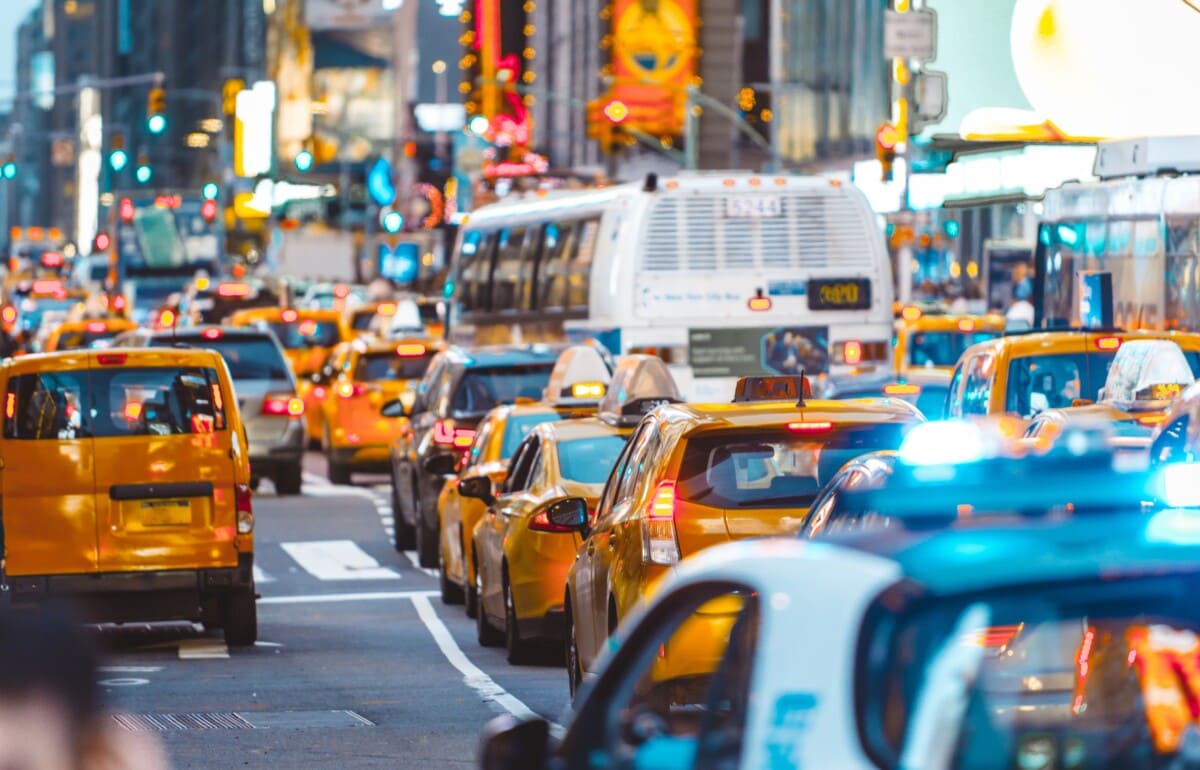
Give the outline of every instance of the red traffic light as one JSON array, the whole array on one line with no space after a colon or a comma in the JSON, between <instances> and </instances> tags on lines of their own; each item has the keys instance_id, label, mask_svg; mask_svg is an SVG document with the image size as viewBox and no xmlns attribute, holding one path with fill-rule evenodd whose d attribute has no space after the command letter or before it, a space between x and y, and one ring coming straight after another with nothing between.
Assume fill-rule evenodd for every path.
<instances>
[{"instance_id":1,"label":"red traffic light","mask_svg":"<svg viewBox=\"0 0 1200 770\"><path fill-rule=\"evenodd\" d=\"M216 218L218 211L217 201L209 199L203 202L201 209L201 216L208 222L212 222Z\"/></svg>"},{"instance_id":2,"label":"red traffic light","mask_svg":"<svg viewBox=\"0 0 1200 770\"><path fill-rule=\"evenodd\" d=\"M107 251L111 244L111 238L106 232L99 232L95 237L93 243L93 252L102 252Z\"/></svg>"},{"instance_id":3,"label":"red traffic light","mask_svg":"<svg viewBox=\"0 0 1200 770\"><path fill-rule=\"evenodd\" d=\"M133 202L130 198L122 198L119 205L119 214L121 221L128 224L134 220L135 208Z\"/></svg>"}]
</instances>

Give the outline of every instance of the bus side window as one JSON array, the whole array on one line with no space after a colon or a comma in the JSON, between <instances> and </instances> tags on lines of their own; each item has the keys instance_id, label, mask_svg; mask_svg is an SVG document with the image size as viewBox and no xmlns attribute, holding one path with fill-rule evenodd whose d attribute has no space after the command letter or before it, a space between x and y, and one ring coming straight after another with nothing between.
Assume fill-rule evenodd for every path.
<instances>
[{"instance_id":1,"label":"bus side window","mask_svg":"<svg viewBox=\"0 0 1200 770\"><path fill-rule=\"evenodd\" d=\"M538 224L527 231L519 269L518 286L514 306L521 310L532 310L537 309L536 300L539 291L538 284L538 276L539 266L543 253L543 246L545 239L544 228Z\"/></svg>"},{"instance_id":2,"label":"bus side window","mask_svg":"<svg viewBox=\"0 0 1200 770\"><path fill-rule=\"evenodd\" d=\"M963 414L963 408L961 388L963 379L964 370L966 362L961 362L957 367L954 372L949 388L943 416L948 419L955 418L961 418Z\"/></svg>"},{"instance_id":3,"label":"bus side window","mask_svg":"<svg viewBox=\"0 0 1200 770\"><path fill-rule=\"evenodd\" d=\"M542 257L538 266L538 276L535 283L538 288L539 295L534 309L555 310L560 311L566 308L566 282L567 264L575 247L577 230L575 222L566 221L546 225Z\"/></svg>"},{"instance_id":4,"label":"bus side window","mask_svg":"<svg viewBox=\"0 0 1200 770\"><path fill-rule=\"evenodd\" d=\"M578 247L570 262L569 271L569 283L568 306L572 308L586 308L588 304L589 284L591 265L595 251L600 225L599 217L582 222L579 230Z\"/></svg>"},{"instance_id":5,"label":"bus side window","mask_svg":"<svg viewBox=\"0 0 1200 770\"><path fill-rule=\"evenodd\" d=\"M526 230L522 227L513 227L501 232L491 281L492 287L490 309L496 311L506 311L516 309L517 283L519 277L521 256L525 240Z\"/></svg>"},{"instance_id":6,"label":"bus side window","mask_svg":"<svg viewBox=\"0 0 1200 770\"><path fill-rule=\"evenodd\" d=\"M467 250L469 242L464 236L462 279L461 302L464 312L486 309L487 305L491 261L497 239L497 232L471 233L478 236L474 241L473 251L469 255Z\"/></svg>"}]
</instances>

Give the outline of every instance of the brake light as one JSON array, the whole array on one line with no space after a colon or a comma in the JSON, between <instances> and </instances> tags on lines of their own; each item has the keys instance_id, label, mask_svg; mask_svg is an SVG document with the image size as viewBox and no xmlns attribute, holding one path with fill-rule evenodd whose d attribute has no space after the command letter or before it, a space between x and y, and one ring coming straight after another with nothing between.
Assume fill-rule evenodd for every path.
<instances>
[{"instance_id":1,"label":"brake light","mask_svg":"<svg viewBox=\"0 0 1200 770\"><path fill-rule=\"evenodd\" d=\"M88 323L86 328L89 333L104 333L107 329L107 325L102 321L94 321Z\"/></svg>"},{"instance_id":2,"label":"brake light","mask_svg":"<svg viewBox=\"0 0 1200 770\"><path fill-rule=\"evenodd\" d=\"M832 430L833 424L828 421L803 421L787 423L787 429L791 432L805 434L823 433Z\"/></svg>"},{"instance_id":3,"label":"brake light","mask_svg":"<svg viewBox=\"0 0 1200 770\"><path fill-rule=\"evenodd\" d=\"M217 288L217 294L221 297L245 297L249 295L251 289L248 284L240 282L229 282L220 284Z\"/></svg>"},{"instance_id":4,"label":"brake light","mask_svg":"<svg viewBox=\"0 0 1200 770\"><path fill-rule=\"evenodd\" d=\"M552 523L548 518L547 512L543 510L533 517L528 526L529 530L534 531L550 533L570 533L576 530Z\"/></svg>"},{"instance_id":5,"label":"brake light","mask_svg":"<svg viewBox=\"0 0 1200 770\"><path fill-rule=\"evenodd\" d=\"M772 306L772 301L769 297L762 295L761 291L756 295L748 300L748 307L751 311L758 312L764 312L770 310Z\"/></svg>"},{"instance_id":6,"label":"brake light","mask_svg":"<svg viewBox=\"0 0 1200 770\"><path fill-rule=\"evenodd\" d=\"M118 311L123 311L127 305L127 301L124 295L117 295L113 298L112 305L113 310Z\"/></svg>"},{"instance_id":7,"label":"brake light","mask_svg":"<svg viewBox=\"0 0 1200 770\"><path fill-rule=\"evenodd\" d=\"M304 413L304 402L299 398L288 395L268 395L263 399L262 413L267 415L299 417Z\"/></svg>"},{"instance_id":8,"label":"brake light","mask_svg":"<svg viewBox=\"0 0 1200 770\"><path fill-rule=\"evenodd\" d=\"M174 311L169 309L165 309L160 313L157 326L161 329L167 329L172 327L175 325L176 315Z\"/></svg>"},{"instance_id":9,"label":"brake light","mask_svg":"<svg viewBox=\"0 0 1200 770\"><path fill-rule=\"evenodd\" d=\"M221 338L223 336L223 332L219 329L213 328L203 330L202 335L205 339L214 340Z\"/></svg>"},{"instance_id":10,"label":"brake light","mask_svg":"<svg viewBox=\"0 0 1200 770\"><path fill-rule=\"evenodd\" d=\"M236 526L238 534L248 534L252 532L254 527L254 519L252 507L252 495L250 487L244 484L236 484L235 489L235 505L237 517L237 522Z\"/></svg>"},{"instance_id":11,"label":"brake light","mask_svg":"<svg viewBox=\"0 0 1200 770\"><path fill-rule=\"evenodd\" d=\"M2 316L4 323L9 324L15 323L18 314L16 308L12 306L5 306L0 313Z\"/></svg>"},{"instance_id":12,"label":"brake light","mask_svg":"<svg viewBox=\"0 0 1200 770\"><path fill-rule=\"evenodd\" d=\"M42 266L48 268L62 267L64 258L61 252L47 251L42 254L41 259Z\"/></svg>"},{"instance_id":13,"label":"brake light","mask_svg":"<svg viewBox=\"0 0 1200 770\"><path fill-rule=\"evenodd\" d=\"M97 355L97 363L104 366L117 365L121 365L125 363L128 355L124 353L102 353Z\"/></svg>"},{"instance_id":14,"label":"brake light","mask_svg":"<svg viewBox=\"0 0 1200 770\"><path fill-rule=\"evenodd\" d=\"M976 327L976 322L972 319L960 319L957 323L957 327L960 332L969 333L974 331Z\"/></svg>"},{"instance_id":15,"label":"brake light","mask_svg":"<svg viewBox=\"0 0 1200 770\"><path fill-rule=\"evenodd\" d=\"M56 280L43 279L34 281L32 288L32 293L40 295L58 295L64 292L63 284Z\"/></svg>"},{"instance_id":16,"label":"brake light","mask_svg":"<svg viewBox=\"0 0 1200 770\"><path fill-rule=\"evenodd\" d=\"M848 341L843 344L843 359L846 364L856 365L862 362L863 355L863 350L862 343L858 341Z\"/></svg>"},{"instance_id":17,"label":"brake light","mask_svg":"<svg viewBox=\"0 0 1200 770\"><path fill-rule=\"evenodd\" d=\"M1154 427L1166 422L1167 416L1164 414L1153 414L1140 417L1136 420L1140 425L1148 427Z\"/></svg>"},{"instance_id":18,"label":"brake light","mask_svg":"<svg viewBox=\"0 0 1200 770\"><path fill-rule=\"evenodd\" d=\"M1095 343L1096 347L1100 350L1109 351L1117 350L1121 346L1122 342L1121 338L1113 336L1101 337L1096 338Z\"/></svg>"},{"instance_id":19,"label":"brake light","mask_svg":"<svg viewBox=\"0 0 1200 770\"><path fill-rule=\"evenodd\" d=\"M319 386L315 386L312 392L315 398L319 400L324 399L327 393L326 388Z\"/></svg>"},{"instance_id":20,"label":"brake light","mask_svg":"<svg viewBox=\"0 0 1200 770\"><path fill-rule=\"evenodd\" d=\"M397 307L396 303L388 302L384 302L377 305L376 311L378 315L388 317L394 316L397 311Z\"/></svg>"},{"instance_id":21,"label":"brake light","mask_svg":"<svg viewBox=\"0 0 1200 770\"><path fill-rule=\"evenodd\" d=\"M427 351L425 345L418 343L401 343L396 348L396 354L401 357L419 357L425 355Z\"/></svg>"},{"instance_id":22,"label":"brake light","mask_svg":"<svg viewBox=\"0 0 1200 770\"><path fill-rule=\"evenodd\" d=\"M463 429L455 429L452 443L456 448L465 450L469 448L473 442L475 434L475 430Z\"/></svg>"},{"instance_id":23,"label":"brake light","mask_svg":"<svg viewBox=\"0 0 1200 770\"><path fill-rule=\"evenodd\" d=\"M337 383L335 389L338 395L343 398L350 398L365 394L367 390L366 386L360 383L356 383L345 381Z\"/></svg>"},{"instance_id":24,"label":"brake light","mask_svg":"<svg viewBox=\"0 0 1200 770\"><path fill-rule=\"evenodd\" d=\"M884 386L884 394L888 396L915 396L920 394L921 390L921 386L913 384L897 383Z\"/></svg>"},{"instance_id":25,"label":"brake light","mask_svg":"<svg viewBox=\"0 0 1200 770\"><path fill-rule=\"evenodd\" d=\"M298 314L296 310L292 309L287 309L282 312L281 317L284 322L290 323L295 322L298 318Z\"/></svg>"},{"instance_id":26,"label":"brake light","mask_svg":"<svg viewBox=\"0 0 1200 770\"><path fill-rule=\"evenodd\" d=\"M920 319L923 314L922 310L918 307L909 305L904 307L901 312L901 317L907 321L915 321Z\"/></svg>"},{"instance_id":27,"label":"brake light","mask_svg":"<svg viewBox=\"0 0 1200 770\"><path fill-rule=\"evenodd\" d=\"M349 292L349 288L344 285L339 285L335 287L334 292L335 297L340 298L344 298L348 296Z\"/></svg>"},{"instance_id":28,"label":"brake light","mask_svg":"<svg viewBox=\"0 0 1200 770\"><path fill-rule=\"evenodd\" d=\"M674 519L676 498L676 490L674 481L663 481L658 485L643 520L643 559L648 563L668 565L678 562L680 558Z\"/></svg>"}]
</instances>

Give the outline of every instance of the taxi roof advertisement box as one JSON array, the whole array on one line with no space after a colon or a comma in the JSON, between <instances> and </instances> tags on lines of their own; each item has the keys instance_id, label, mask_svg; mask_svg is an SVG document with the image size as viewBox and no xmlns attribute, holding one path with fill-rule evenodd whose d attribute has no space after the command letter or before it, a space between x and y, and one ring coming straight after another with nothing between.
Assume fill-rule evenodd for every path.
<instances>
[{"instance_id":1,"label":"taxi roof advertisement box","mask_svg":"<svg viewBox=\"0 0 1200 770\"><path fill-rule=\"evenodd\" d=\"M823 374L828 371L829 327L797 327L781 326L743 329L689 329L689 364L698 378L709 378L743 376L796 375L802 373L813 375Z\"/></svg>"}]
</instances>

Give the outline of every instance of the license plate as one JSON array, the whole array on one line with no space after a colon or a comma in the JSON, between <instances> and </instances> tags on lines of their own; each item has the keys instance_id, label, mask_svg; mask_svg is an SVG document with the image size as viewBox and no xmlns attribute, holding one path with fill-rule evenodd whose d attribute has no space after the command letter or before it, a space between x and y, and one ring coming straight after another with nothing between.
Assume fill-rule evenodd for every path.
<instances>
[{"instance_id":1,"label":"license plate","mask_svg":"<svg viewBox=\"0 0 1200 770\"><path fill-rule=\"evenodd\" d=\"M142 526L149 527L182 526L190 525L192 521L192 510L190 500L185 499L143 501L138 504L138 517Z\"/></svg>"},{"instance_id":2,"label":"license plate","mask_svg":"<svg viewBox=\"0 0 1200 770\"><path fill-rule=\"evenodd\" d=\"M725 198L725 214L727 218L770 218L782 216L782 202L779 196L740 196Z\"/></svg>"}]
</instances>

